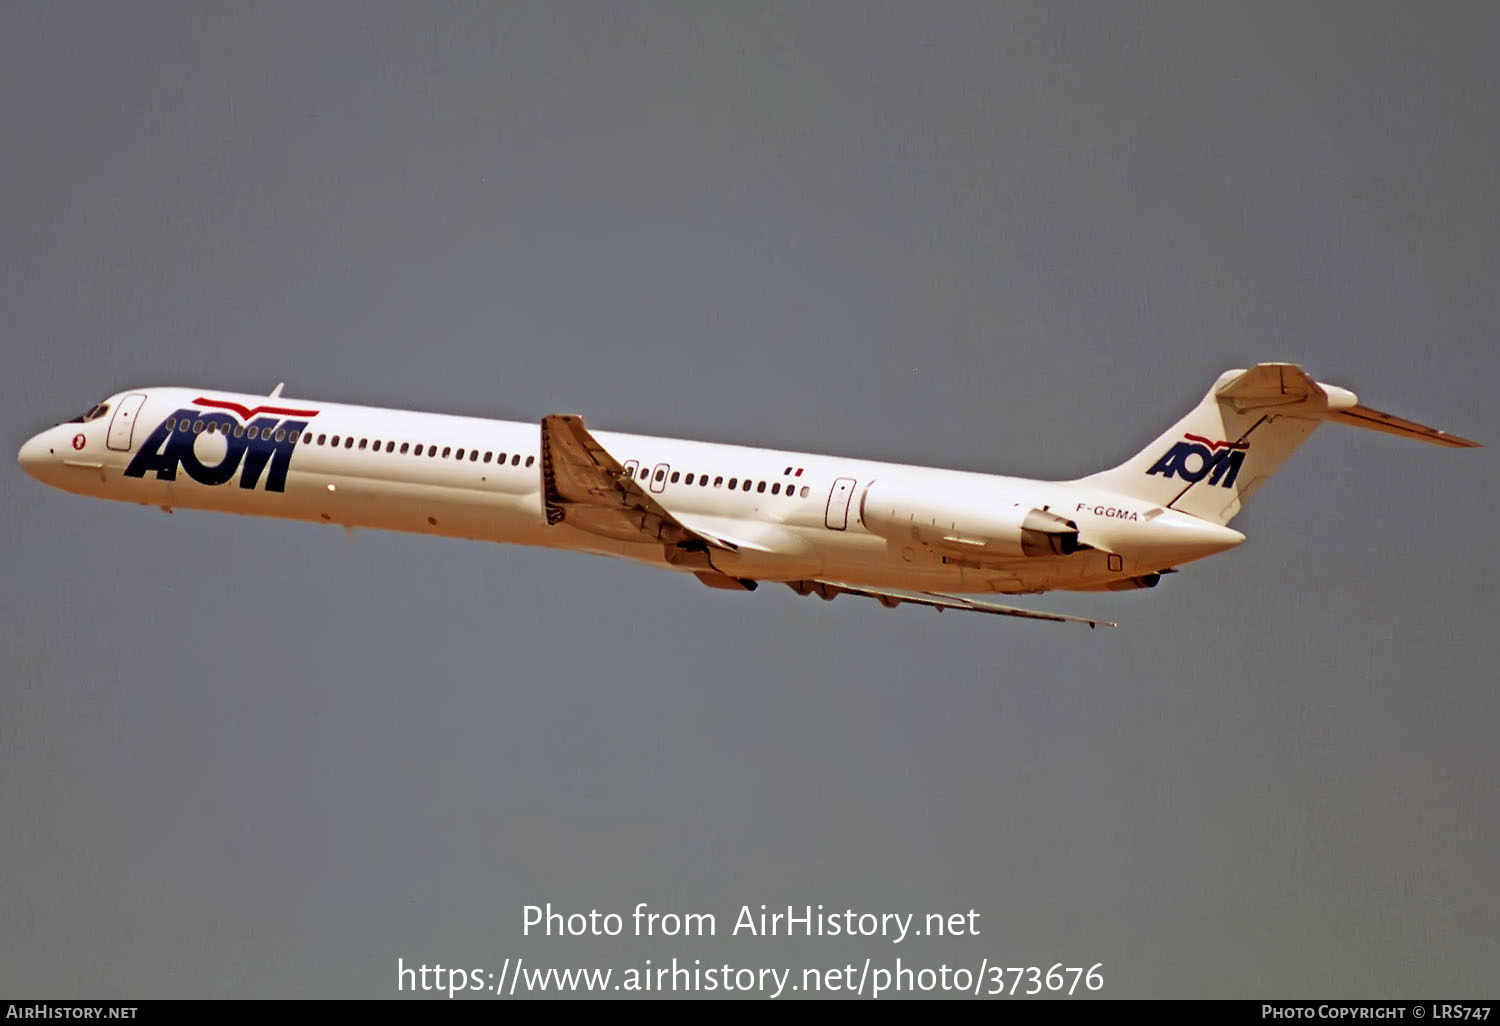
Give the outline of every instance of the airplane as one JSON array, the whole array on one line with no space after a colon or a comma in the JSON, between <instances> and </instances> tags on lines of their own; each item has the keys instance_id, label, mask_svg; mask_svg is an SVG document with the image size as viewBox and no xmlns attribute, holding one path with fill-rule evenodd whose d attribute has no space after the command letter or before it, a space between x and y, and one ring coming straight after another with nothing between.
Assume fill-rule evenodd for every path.
<instances>
[{"instance_id":1,"label":"airplane","mask_svg":"<svg viewBox=\"0 0 1500 1026\"><path fill-rule=\"evenodd\" d=\"M280 384L266 396L176 386L124 390L25 441L18 460L29 475L63 491L173 510L195 509L588 552L689 574L709 587L752 591L765 581L830 600L842 593L873 598L890 608L906 604L1115 628L1116 622L999 604L971 596L1150 589L1182 565L1237 547L1246 537L1228 525L1249 498L1322 423L1333 422L1453 448L1478 447L1478 443L1365 407L1346 389L1317 382L1294 363L1265 363L1222 373L1196 407L1121 465L1071 481L1047 481L591 429L578 414L556 413L521 422L285 398Z\"/></svg>"}]
</instances>

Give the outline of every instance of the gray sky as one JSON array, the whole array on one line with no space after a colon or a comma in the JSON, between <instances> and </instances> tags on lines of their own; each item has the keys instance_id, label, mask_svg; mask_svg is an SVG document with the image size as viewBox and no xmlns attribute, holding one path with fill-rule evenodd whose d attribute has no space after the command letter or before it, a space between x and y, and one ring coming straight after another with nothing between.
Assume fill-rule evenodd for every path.
<instances>
[{"instance_id":1,"label":"gray sky","mask_svg":"<svg viewBox=\"0 0 1500 1026\"><path fill-rule=\"evenodd\" d=\"M192 384L528 420L575 410L592 426L1056 478L1114 465L1158 434L1229 367L1285 358L1383 408L1490 444L1460 453L1333 427L1320 430L1234 523L1250 540L1143 593L1038 596L1032 606L1119 619L1116 632L800 597L781 587L743 596L595 557L120 505L55 493L0 462L0 822L0 995L396 997L396 959L497 971L502 961L625 969L676 958L739 968L916 967L1103 963L1106 996L1493 997L1497 951L1496 436L1500 9L1491 4L557 4L183 3L7 4L0 8L0 285L10 445L128 385ZM979 937L870 940L729 937L735 911L765 902L878 912L980 912ZM658 911L715 912L720 935L696 941L522 937L522 906L626 912L642 900Z\"/></svg>"}]
</instances>

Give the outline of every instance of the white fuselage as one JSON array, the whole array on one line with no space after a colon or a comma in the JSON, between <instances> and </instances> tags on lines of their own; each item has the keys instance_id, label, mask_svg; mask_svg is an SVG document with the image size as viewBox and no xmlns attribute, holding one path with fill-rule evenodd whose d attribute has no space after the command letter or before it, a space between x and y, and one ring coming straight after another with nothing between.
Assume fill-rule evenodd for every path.
<instances>
[{"instance_id":1,"label":"white fuselage","mask_svg":"<svg viewBox=\"0 0 1500 1026\"><path fill-rule=\"evenodd\" d=\"M948 591L1022 593L1052 589L1099 590L1231 547L1243 536L1184 514L1080 482L1049 482L714 443L598 431L593 435L666 510L755 543L714 557L717 571L755 580L833 579L872 586ZM30 475L68 492L171 509L196 509L598 553L673 570L660 543L603 535L545 518L539 424L203 390L159 387L117 393L98 419L58 424L25 443L19 458ZM1075 523L1088 551L997 560L939 551L917 539L878 535L867 528L861 505L873 481L913 494L960 499L969 508L1045 509ZM272 442L248 440L252 430L284 433Z\"/></svg>"}]
</instances>

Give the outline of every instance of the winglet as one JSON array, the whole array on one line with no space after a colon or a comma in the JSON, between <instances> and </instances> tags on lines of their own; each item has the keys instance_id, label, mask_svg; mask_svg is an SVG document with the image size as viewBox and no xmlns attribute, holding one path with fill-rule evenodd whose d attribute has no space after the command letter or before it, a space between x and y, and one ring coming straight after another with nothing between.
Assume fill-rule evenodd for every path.
<instances>
[{"instance_id":1,"label":"winglet","mask_svg":"<svg viewBox=\"0 0 1500 1026\"><path fill-rule=\"evenodd\" d=\"M269 397L276 398L280 396L284 387L285 382L282 382L277 384L273 390L269 393Z\"/></svg>"}]
</instances>

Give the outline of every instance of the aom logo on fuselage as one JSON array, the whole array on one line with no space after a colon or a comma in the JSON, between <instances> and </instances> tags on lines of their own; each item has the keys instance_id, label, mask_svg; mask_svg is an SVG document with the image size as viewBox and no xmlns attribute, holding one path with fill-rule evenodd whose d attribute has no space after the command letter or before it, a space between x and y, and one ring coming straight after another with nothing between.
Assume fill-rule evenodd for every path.
<instances>
[{"instance_id":1,"label":"aom logo on fuselage","mask_svg":"<svg viewBox=\"0 0 1500 1026\"><path fill-rule=\"evenodd\" d=\"M1200 482L1206 475L1210 486L1232 487L1251 445L1248 441L1215 441L1199 435L1185 434L1183 441L1178 442L1147 471L1148 475L1163 474L1166 478L1179 477L1191 483Z\"/></svg>"},{"instance_id":2,"label":"aom logo on fuselage","mask_svg":"<svg viewBox=\"0 0 1500 1026\"><path fill-rule=\"evenodd\" d=\"M159 480L174 481L179 467L196 483L211 486L225 485L241 470L239 487L254 490L264 472L267 492L283 492L290 460L307 419L317 415L318 411L275 406L248 407L229 401L198 397L193 404L210 409L179 409L154 429L125 471L125 476L142 477L153 471ZM200 456L199 447L208 450Z\"/></svg>"}]
</instances>

